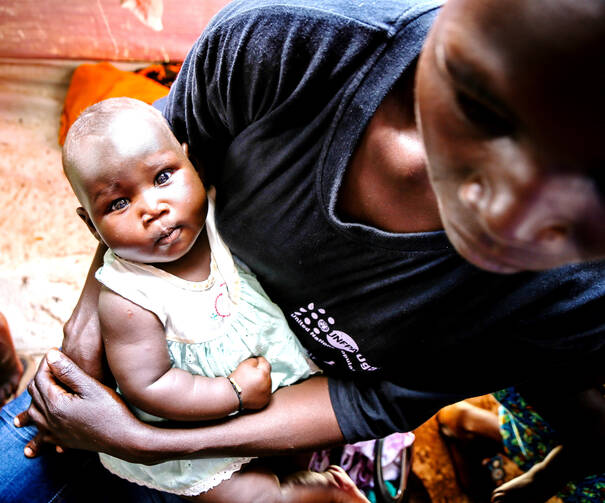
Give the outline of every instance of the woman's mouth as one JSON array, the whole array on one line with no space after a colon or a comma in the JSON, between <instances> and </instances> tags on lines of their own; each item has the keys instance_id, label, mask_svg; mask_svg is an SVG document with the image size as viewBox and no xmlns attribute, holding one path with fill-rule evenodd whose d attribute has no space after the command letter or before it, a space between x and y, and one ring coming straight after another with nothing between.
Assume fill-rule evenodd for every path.
<instances>
[{"instance_id":1,"label":"woman's mouth","mask_svg":"<svg viewBox=\"0 0 605 503\"><path fill-rule=\"evenodd\" d=\"M156 244L161 246L170 244L176 240L177 240L181 233L181 227L177 226L178 227L173 227L168 229L161 234L156 240Z\"/></svg>"}]
</instances>

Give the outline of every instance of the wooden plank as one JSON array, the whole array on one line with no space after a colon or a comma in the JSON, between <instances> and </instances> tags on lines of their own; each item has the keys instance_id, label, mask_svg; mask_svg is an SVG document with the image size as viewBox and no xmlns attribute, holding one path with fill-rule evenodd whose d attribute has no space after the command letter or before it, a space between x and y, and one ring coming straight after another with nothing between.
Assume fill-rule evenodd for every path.
<instances>
[{"instance_id":1,"label":"wooden plank","mask_svg":"<svg viewBox=\"0 0 605 503\"><path fill-rule=\"evenodd\" d=\"M181 61L213 15L227 4L229 0L164 0L163 31L155 31L145 25L130 11L121 7L119 0L0 0L0 58L48 58L127 61Z\"/></svg>"}]
</instances>

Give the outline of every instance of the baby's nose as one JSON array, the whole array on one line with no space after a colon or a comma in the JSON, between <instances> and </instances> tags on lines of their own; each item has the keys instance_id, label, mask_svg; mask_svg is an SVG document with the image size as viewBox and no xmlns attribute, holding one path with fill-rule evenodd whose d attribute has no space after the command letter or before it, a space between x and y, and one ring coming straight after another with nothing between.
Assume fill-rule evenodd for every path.
<instances>
[{"instance_id":1,"label":"baby's nose","mask_svg":"<svg viewBox=\"0 0 605 503\"><path fill-rule=\"evenodd\" d=\"M155 194L145 193L141 199L140 208L142 221L146 224L158 218L167 212L169 208L167 204L159 199Z\"/></svg>"}]
</instances>

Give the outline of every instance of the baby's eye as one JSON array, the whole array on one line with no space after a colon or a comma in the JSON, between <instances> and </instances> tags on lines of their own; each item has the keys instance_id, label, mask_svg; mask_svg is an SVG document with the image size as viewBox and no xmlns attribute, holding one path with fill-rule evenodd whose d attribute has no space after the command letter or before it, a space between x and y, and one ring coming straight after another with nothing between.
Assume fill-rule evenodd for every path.
<instances>
[{"instance_id":1,"label":"baby's eye","mask_svg":"<svg viewBox=\"0 0 605 503\"><path fill-rule=\"evenodd\" d=\"M513 132L513 125L505 118L495 111L466 93L460 91L456 93L456 101L459 108L468 121L491 136L504 136Z\"/></svg>"},{"instance_id":2,"label":"baby's eye","mask_svg":"<svg viewBox=\"0 0 605 503\"><path fill-rule=\"evenodd\" d=\"M110 211L118 211L124 209L128 204L128 200L124 198L120 198L113 201L109 204L108 209Z\"/></svg>"},{"instance_id":3,"label":"baby's eye","mask_svg":"<svg viewBox=\"0 0 605 503\"><path fill-rule=\"evenodd\" d=\"M158 174L155 179L155 184L157 185L161 185L167 182L171 177L173 171L172 170L166 169L167 170L163 170L159 173Z\"/></svg>"}]
</instances>

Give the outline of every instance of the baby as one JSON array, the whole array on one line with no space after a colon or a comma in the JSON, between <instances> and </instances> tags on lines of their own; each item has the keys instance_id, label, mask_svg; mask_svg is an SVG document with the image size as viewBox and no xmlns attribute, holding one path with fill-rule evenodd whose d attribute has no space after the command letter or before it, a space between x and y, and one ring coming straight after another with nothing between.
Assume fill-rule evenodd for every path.
<instances>
[{"instance_id":1,"label":"baby","mask_svg":"<svg viewBox=\"0 0 605 503\"><path fill-rule=\"evenodd\" d=\"M121 394L129 401L135 414L147 421L192 421L215 420L266 406L274 389L305 379L317 370L292 332L278 307L270 301L253 275L242 265L235 262L217 232L213 216L213 205L195 168L189 159L187 144L180 145L159 112L138 100L116 97L99 103L84 111L68 132L63 151L64 170L82 206L77 211L94 236L109 247L96 277L103 286L99 299L99 313L106 355ZM311 485L281 484L268 470L248 464L252 458L214 458L174 460L150 466L135 464L100 453L101 462L112 473L133 482L201 502L238 501L318 501L326 491L346 493L347 501L367 501L343 471L333 466L325 474L313 474Z\"/></svg>"}]
</instances>

